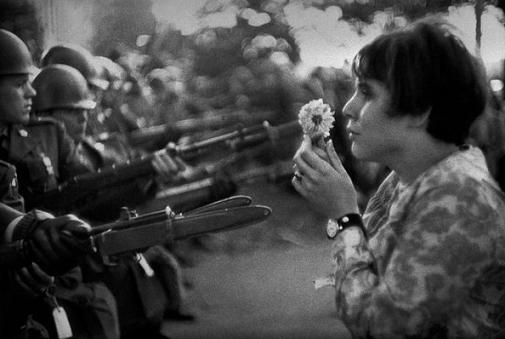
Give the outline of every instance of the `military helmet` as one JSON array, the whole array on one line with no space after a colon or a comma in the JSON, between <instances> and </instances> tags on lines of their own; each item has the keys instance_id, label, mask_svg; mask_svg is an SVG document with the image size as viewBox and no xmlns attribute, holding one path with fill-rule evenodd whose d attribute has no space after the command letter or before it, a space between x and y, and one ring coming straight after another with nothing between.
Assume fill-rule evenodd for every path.
<instances>
[{"instance_id":1,"label":"military helmet","mask_svg":"<svg viewBox=\"0 0 505 339\"><path fill-rule=\"evenodd\" d=\"M53 64L64 64L72 67L78 70L82 74L89 84L104 90L108 87L108 81L100 78L98 69L93 55L86 49L78 45L72 44L60 44L52 47L43 54L41 61L41 66L44 67Z\"/></svg>"},{"instance_id":2,"label":"military helmet","mask_svg":"<svg viewBox=\"0 0 505 339\"><path fill-rule=\"evenodd\" d=\"M14 34L4 29L0 29L0 75L30 74L34 69L32 57L25 43L18 37Z\"/></svg>"},{"instance_id":3,"label":"military helmet","mask_svg":"<svg viewBox=\"0 0 505 339\"><path fill-rule=\"evenodd\" d=\"M35 112L40 112L58 109L92 109L97 105L94 101L90 99L90 95L86 80L78 70L67 65L57 64L44 67L34 79L32 85L38 93L34 96L32 107Z\"/></svg>"}]
</instances>

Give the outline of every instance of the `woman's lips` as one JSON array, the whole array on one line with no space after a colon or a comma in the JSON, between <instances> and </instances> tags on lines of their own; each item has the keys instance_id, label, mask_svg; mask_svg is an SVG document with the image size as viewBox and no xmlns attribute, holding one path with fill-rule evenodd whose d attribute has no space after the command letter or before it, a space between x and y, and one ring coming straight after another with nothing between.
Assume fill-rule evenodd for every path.
<instances>
[{"instance_id":1,"label":"woman's lips","mask_svg":"<svg viewBox=\"0 0 505 339\"><path fill-rule=\"evenodd\" d=\"M356 132L356 131L351 128L348 127L346 128L350 139L353 139L360 134Z\"/></svg>"}]
</instances>

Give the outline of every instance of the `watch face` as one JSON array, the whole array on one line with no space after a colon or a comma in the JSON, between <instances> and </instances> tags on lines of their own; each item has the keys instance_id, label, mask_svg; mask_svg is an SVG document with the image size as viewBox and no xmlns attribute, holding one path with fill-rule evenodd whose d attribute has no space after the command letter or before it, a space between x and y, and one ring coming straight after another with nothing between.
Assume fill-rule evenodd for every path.
<instances>
[{"instance_id":1,"label":"watch face","mask_svg":"<svg viewBox=\"0 0 505 339\"><path fill-rule=\"evenodd\" d=\"M331 221L330 220L327 224L326 232L328 237L333 239L337 234L338 230L338 225L335 223Z\"/></svg>"}]
</instances>

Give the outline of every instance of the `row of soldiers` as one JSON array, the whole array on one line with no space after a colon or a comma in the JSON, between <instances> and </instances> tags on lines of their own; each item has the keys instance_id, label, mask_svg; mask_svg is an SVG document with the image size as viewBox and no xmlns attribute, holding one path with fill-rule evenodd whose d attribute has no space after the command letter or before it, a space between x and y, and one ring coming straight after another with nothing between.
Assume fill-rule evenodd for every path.
<instances>
[{"instance_id":1,"label":"row of soldiers","mask_svg":"<svg viewBox=\"0 0 505 339\"><path fill-rule=\"evenodd\" d=\"M44 198L46 192L55 190L61 184L77 175L96 172L105 167L126 164L146 153L142 150L132 148L121 135L98 140L97 134L88 132L94 127L87 122L100 116L100 106L105 82L99 77L90 53L79 46L67 45L54 46L42 57L41 68L33 79L34 66L30 52L24 42L11 32L0 30L0 161L1 195L0 216L5 248L23 254L23 266L1 270L2 294L0 332L1 338L139 338L162 338L161 325L165 317L191 319L191 315L181 313L183 289L180 268L174 255L167 249L171 244L151 247L141 254L122 257L113 262L105 262L101 257L93 255L87 240L91 224L108 221L118 216L122 205L134 206L141 201L153 198L157 189L180 180L198 176L198 171L164 148L149 155L149 169L144 175L115 186L113 190L101 189L91 197L63 209ZM76 213L79 219L72 215L54 216L66 212Z\"/></svg>"}]
</instances>

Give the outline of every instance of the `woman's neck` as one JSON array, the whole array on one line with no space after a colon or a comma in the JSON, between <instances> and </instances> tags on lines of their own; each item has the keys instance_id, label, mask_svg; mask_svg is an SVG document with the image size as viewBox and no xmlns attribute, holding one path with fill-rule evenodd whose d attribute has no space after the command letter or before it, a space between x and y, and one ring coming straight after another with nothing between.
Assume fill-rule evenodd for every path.
<instances>
[{"instance_id":1,"label":"woman's neck","mask_svg":"<svg viewBox=\"0 0 505 339\"><path fill-rule=\"evenodd\" d=\"M397 173L402 183L407 184L412 182L425 171L437 163L444 159L458 150L458 146L437 140L431 137L423 140L418 140L418 142L410 143L411 147L406 147L396 162L393 162L388 166Z\"/></svg>"}]
</instances>

